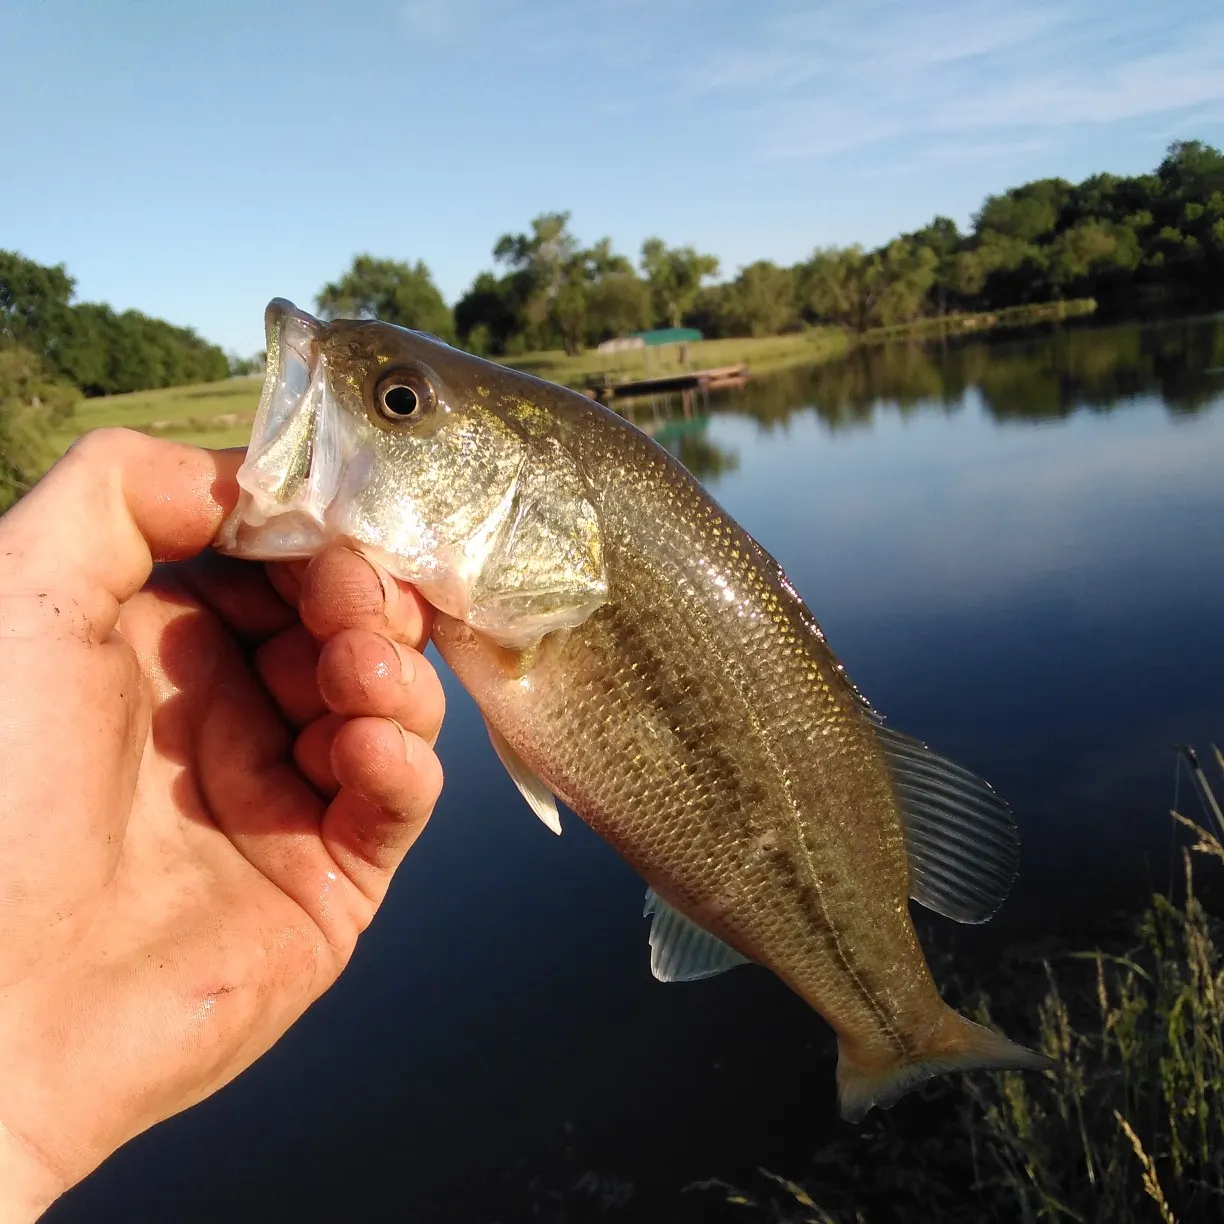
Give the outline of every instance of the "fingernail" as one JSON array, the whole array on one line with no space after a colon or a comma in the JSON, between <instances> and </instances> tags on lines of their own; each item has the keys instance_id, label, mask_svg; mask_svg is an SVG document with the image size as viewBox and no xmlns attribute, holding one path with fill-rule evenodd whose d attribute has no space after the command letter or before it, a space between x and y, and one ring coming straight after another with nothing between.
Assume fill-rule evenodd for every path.
<instances>
[{"instance_id":1,"label":"fingernail","mask_svg":"<svg viewBox=\"0 0 1224 1224\"><path fill-rule=\"evenodd\" d=\"M390 720L399 732L403 742L405 763L408 761L412 753L412 746L407 731L394 719Z\"/></svg>"},{"instance_id":2,"label":"fingernail","mask_svg":"<svg viewBox=\"0 0 1224 1224\"><path fill-rule=\"evenodd\" d=\"M407 648L392 639L388 639L394 649L399 661L401 683L406 686L411 684L415 677L415 662Z\"/></svg>"},{"instance_id":3,"label":"fingernail","mask_svg":"<svg viewBox=\"0 0 1224 1224\"><path fill-rule=\"evenodd\" d=\"M393 582L377 563L358 549L347 545L340 545L336 550L349 552L369 569L376 580L380 589L383 620L390 624L389 610L397 593ZM377 607L370 603L368 585L365 580L344 583L344 589L360 597L352 601L354 607L369 608L369 614L378 615Z\"/></svg>"},{"instance_id":4,"label":"fingernail","mask_svg":"<svg viewBox=\"0 0 1224 1224\"><path fill-rule=\"evenodd\" d=\"M354 550L356 554L372 569L382 590L384 607L390 620L390 610L398 596L398 589L394 580L384 569L365 554Z\"/></svg>"}]
</instances>

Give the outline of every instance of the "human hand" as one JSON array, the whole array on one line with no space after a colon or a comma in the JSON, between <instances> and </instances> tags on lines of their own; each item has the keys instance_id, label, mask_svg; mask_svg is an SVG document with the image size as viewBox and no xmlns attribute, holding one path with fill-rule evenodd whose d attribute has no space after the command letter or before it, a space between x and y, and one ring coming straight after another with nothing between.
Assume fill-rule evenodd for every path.
<instances>
[{"instance_id":1,"label":"human hand","mask_svg":"<svg viewBox=\"0 0 1224 1224\"><path fill-rule=\"evenodd\" d=\"M442 687L420 650L429 635L429 609L417 595L351 551L334 547L309 564L268 568L203 553L236 497L238 454L202 451L120 430L86 436L0 524L0 1116L0 1224L30 1220L128 1139L215 1091L267 1050L340 973L437 798L442 774L432 748L443 714Z\"/></svg>"}]
</instances>

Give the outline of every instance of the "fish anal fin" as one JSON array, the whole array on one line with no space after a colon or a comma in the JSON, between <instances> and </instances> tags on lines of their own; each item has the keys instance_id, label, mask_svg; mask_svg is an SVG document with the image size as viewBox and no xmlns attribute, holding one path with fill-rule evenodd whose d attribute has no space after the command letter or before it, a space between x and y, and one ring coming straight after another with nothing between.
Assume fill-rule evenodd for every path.
<instances>
[{"instance_id":1,"label":"fish anal fin","mask_svg":"<svg viewBox=\"0 0 1224 1224\"><path fill-rule=\"evenodd\" d=\"M556 799L549 787L526 765L507 741L486 719L486 727L494 750L512 780L536 816L555 834L560 835L562 831Z\"/></svg>"},{"instance_id":2,"label":"fish anal fin","mask_svg":"<svg viewBox=\"0 0 1224 1224\"><path fill-rule=\"evenodd\" d=\"M888 760L901 806L910 868L910 896L925 907L962 923L980 923L989 919L1003 902L1017 873L1019 843L1014 817L1008 804L983 779L936 753L920 741L878 724L874 730Z\"/></svg>"},{"instance_id":3,"label":"fish anal fin","mask_svg":"<svg viewBox=\"0 0 1224 1224\"><path fill-rule=\"evenodd\" d=\"M969 1020L946 1007L945 1014L934 1038L913 1058L865 1057L856 1053L854 1046L839 1037L839 1057L837 1067L838 1098L842 1117L851 1122L860 1122L872 1107L889 1109L909 1090L939 1074L988 1069L997 1070L1050 1070L1056 1065L1050 1058L1012 1042L1003 1035Z\"/></svg>"},{"instance_id":4,"label":"fish anal fin","mask_svg":"<svg viewBox=\"0 0 1224 1224\"><path fill-rule=\"evenodd\" d=\"M653 916L649 939L651 950L651 972L661 982L690 981L711 977L739 965L750 963L748 959L668 904L652 890L647 890L643 916Z\"/></svg>"}]
</instances>

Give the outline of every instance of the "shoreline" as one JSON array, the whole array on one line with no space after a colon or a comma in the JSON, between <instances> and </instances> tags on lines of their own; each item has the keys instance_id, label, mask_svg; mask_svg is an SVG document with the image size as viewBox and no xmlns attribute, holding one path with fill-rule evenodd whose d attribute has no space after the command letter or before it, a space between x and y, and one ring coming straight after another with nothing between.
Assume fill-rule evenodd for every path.
<instances>
[{"instance_id":1,"label":"shoreline","mask_svg":"<svg viewBox=\"0 0 1224 1224\"><path fill-rule=\"evenodd\" d=\"M859 334L832 327L811 327L802 332L759 338L747 337L700 341L688 346L691 366L747 364L750 376L806 366L822 366L846 357L857 348L902 340L925 342L942 337L988 334L993 331L1093 315L1097 303L1086 299L1007 308L1003 310L928 317L895 327L871 329ZM262 385L262 377L257 376L207 384L194 384L82 400L68 429L57 431L54 441L59 453L87 430L108 425L120 425L212 448L246 445ZM642 359L613 361L591 349L573 358L557 352L532 353L502 360L497 363L581 390L588 374L641 370ZM670 361L652 360L651 373L677 372L683 368L672 352Z\"/></svg>"},{"instance_id":2,"label":"shoreline","mask_svg":"<svg viewBox=\"0 0 1224 1224\"><path fill-rule=\"evenodd\" d=\"M867 329L859 334L839 327L816 325L799 332L767 337L736 337L698 341L688 345L689 367L697 368L747 364L749 376L805 365L823 364L844 357L859 346L902 340L926 340L949 336L984 335L992 331L1088 317L1096 314L1098 303L1090 298L1053 301L980 312L965 312L919 318L908 323ZM641 349L628 354L602 354L590 349L572 357L557 349L492 359L499 364L582 391L587 376L605 374L645 377ZM684 368L675 352L659 351L649 368L650 376L681 372Z\"/></svg>"}]
</instances>

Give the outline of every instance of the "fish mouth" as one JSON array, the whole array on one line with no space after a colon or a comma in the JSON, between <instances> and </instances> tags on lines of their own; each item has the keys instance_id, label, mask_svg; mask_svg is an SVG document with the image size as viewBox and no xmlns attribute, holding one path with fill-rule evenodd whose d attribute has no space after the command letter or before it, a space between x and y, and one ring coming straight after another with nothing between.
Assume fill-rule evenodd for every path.
<instances>
[{"instance_id":1,"label":"fish mouth","mask_svg":"<svg viewBox=\"0 0 1224 1224\"><path fill-rule=\"evenodd\" d=\"M398 578L414 583L434 606L462 620L468 616L474 572L492 544L485 538L501 527L509 508L509 494L466 546L438 539L429 524L413 521L414 530L390 546L384 524L371 517L358 492L366 485L376 457L367 440L364 446L353 417L336 398L323 342L328 325L278 297L265 308L267 355L265 378L246 456L237 473L239 501L220 527L213 545L222 553L257 561L311 559L329 542L347 540ZM408 516L411 506L400 506L400 513ZM482 546L469 556L473 542Z\"/></svg>"},{"instance_id":2,"label":"fish mouth","mask_svg":"<svg viewBox=\"0 0 1224 1224\"><path fill-rule=\"evenodd\" d=\"M339 487L350 445L343 414L335 403L319 341L325 325L285 299L273 299L264 312L267 353L265 379L245 461L238 471L239 501L218 532L216 548L252 560L292 559L312 556L326 539L325 517Z\"/></svg>"}]
</instances>

